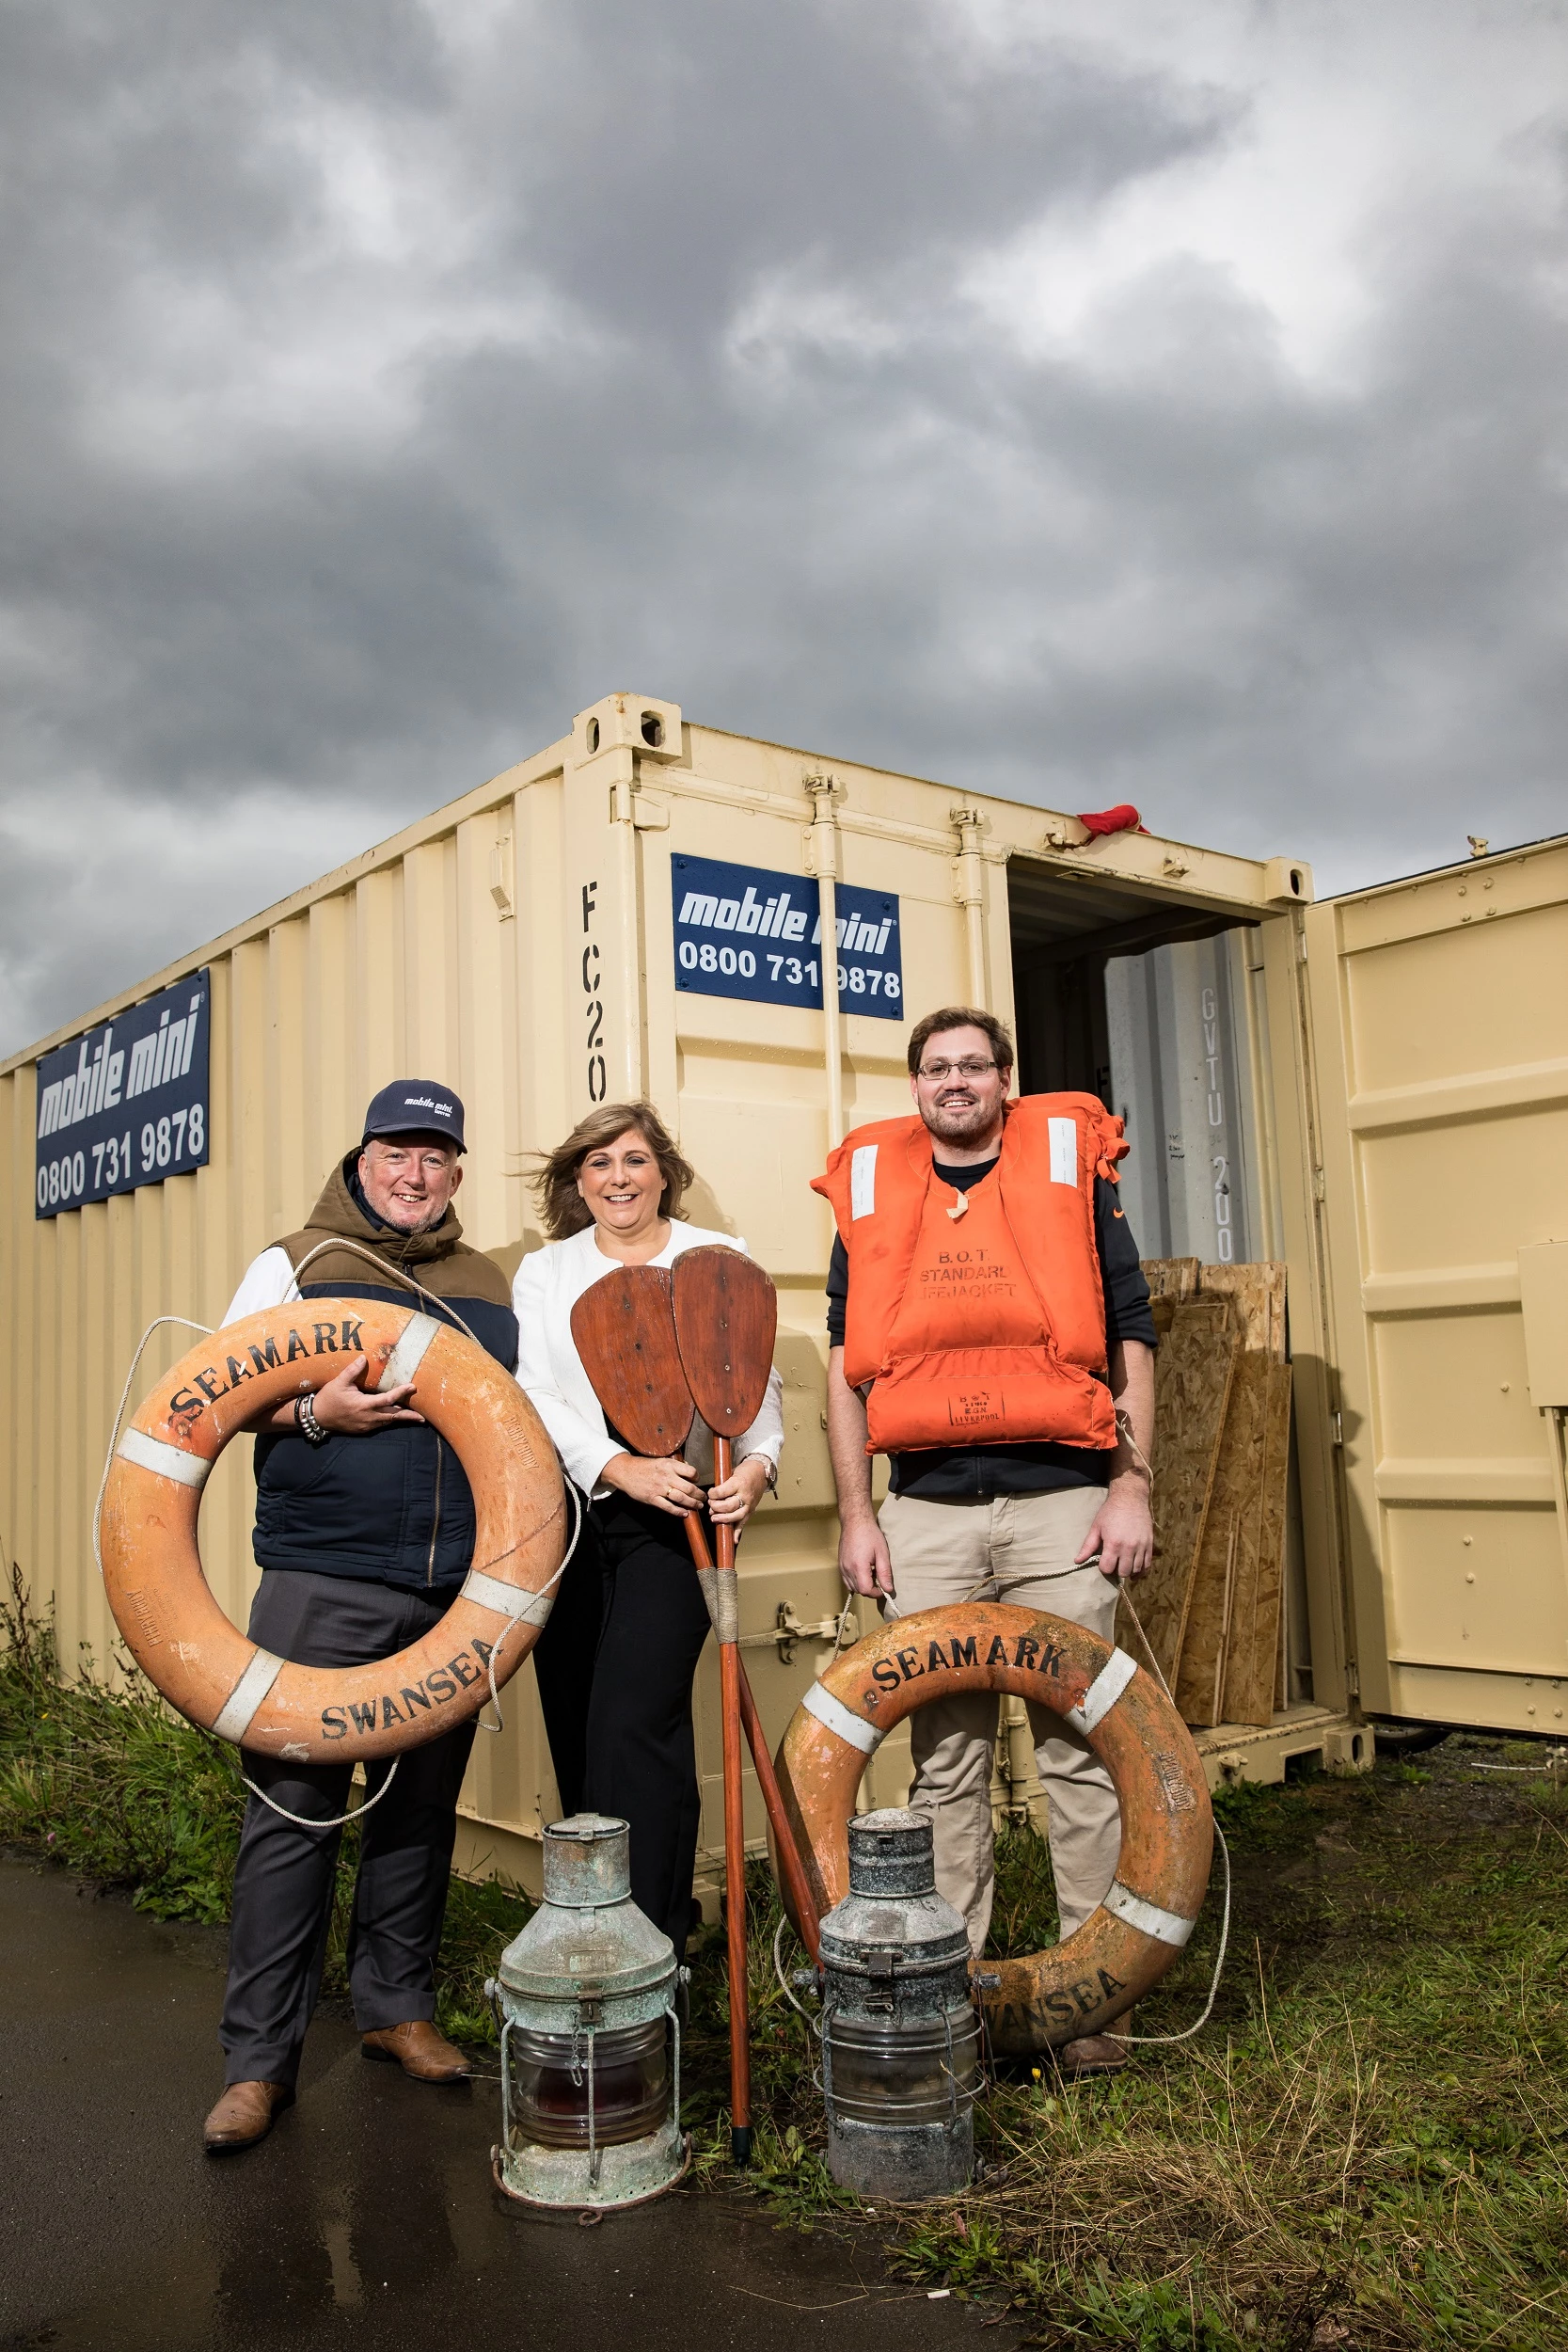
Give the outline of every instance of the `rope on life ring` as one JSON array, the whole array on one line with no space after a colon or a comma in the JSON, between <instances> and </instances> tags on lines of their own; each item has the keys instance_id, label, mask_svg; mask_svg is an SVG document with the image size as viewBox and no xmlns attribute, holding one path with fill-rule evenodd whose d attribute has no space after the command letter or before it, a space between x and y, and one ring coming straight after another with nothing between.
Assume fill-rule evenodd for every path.
<instances>
[{"instance_id":1,"label":"rope on life ring","mask_svg":"<svg viewBox=\"0 0 1568 2352\"><path fill-rule=\"evenodd\" d=\"M1169 1969L1196 1924L1210 1872L1214 1823L1202 1765L1190 1733L1153 1677L1126 1653L1066 1620L1008 1604L973 1602L927 1610L890 1621L834 1660L806 1692L777 1752L778 1779L816 1898L823 1914L848 1892L847 1827L867 1760L889 1731L923 1703L966 1692L1011 1692L1044 1706L1078 1728L1110 1772L1121 1809L1122 1836L1117 1878L1092 1917L1057 1947L1023 1958L984 1963L982 1996L992 2045L999 2055L1026 2056L1103 2029Z\"/></svg>"},{"instance_id":2,"label":"rope on life ring","mask_svg":"<svg viewBox=\"0 0 1568 2352\"><path fill-rule=\"evenodd\" d=\"M313 1298L261 1312L215 1333L182 1358L144 1401L119 1438L105 1480L99 1524L101 1564L110 1609L134 1658L166 1698L193 1723L239 1746L303 1765L368 1761L425 1743L468 1718L520 1665L547 1618L566 1548L566 1496L554 1451L531 1406L512 1376L474 1341L423 1311L363 1298ZM224 1446L263 1408L318 1390L357 1354L369 1359L366 1385L388 1391L417 1376L419 1412L453 1449L473 1488L477 1527L475 1563L446 1615L419 1642L384 1661L339 1669L304 1668L259 1647L234 1627L215 1601L202 1571L197 1534L201 1491Z\"/></svg>"}]
</instances>

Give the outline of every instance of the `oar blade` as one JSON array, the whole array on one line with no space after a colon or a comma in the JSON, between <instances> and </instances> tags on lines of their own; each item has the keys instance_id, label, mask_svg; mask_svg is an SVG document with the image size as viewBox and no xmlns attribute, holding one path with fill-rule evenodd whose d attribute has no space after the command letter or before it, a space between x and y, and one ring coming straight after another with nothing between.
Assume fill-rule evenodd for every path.
<instances>
[{"instance_id":1,"label":"oar blade","mask_svg":"<svg viewBox=\"0 0 1568 2352\"><path fill-rule=\"evenodd\" d=\"M571 1330L578 1354L609 1422L639 1455L675 1456L685 1445L694 1419L694 1406L676 1343L669 1270L649 1266L622 1267L599 1279L578 1299L571 1312Z\"/></svg>"},{"instance_id":2,"label":"oar blade","mask_svg":"<svg viewBox=\"0 0 1568 2352\"><path fill-rule=\"evenodd\" d=\"M703 1419L717 1436L736 1439L755 1422L766 1394L777 1328L777 1300L773 1284L760 1265L736 1250L714 1245L683 1252L673 1268L673 1319L686 1381Z\"/></svg>"}]
</instances>

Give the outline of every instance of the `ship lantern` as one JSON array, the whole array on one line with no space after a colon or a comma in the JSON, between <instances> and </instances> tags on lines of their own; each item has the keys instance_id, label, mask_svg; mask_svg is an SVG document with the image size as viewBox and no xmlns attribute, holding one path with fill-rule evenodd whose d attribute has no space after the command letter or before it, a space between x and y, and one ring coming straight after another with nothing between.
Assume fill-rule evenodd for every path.
<instances>
[{"instance_id":1,"label":"ship lantern","mask_svg":"<svg viewBox=\"0 0 1568 2352\"><path fill-rule=\"evenodd\" d=\"M848 1831L849 1895L824 1917L820 1927L822 2081L827 2116L829 2169L840 2185L867 2196L897 2201L950 2194L968 2184L974 2164L973 2110L980 2081L980 2021L971 1991L967 1935L960 1915L936 1892L931 1823L912 1810L888 1809L855 1817Z\"/></svg>"},{"instance_id":2,"label":"ship lantern","mask_svg":"<svg viewBox=\"0 0 1568 2352\"><path fill-rule=\"evenodd\" d=\"M672 1943L630 1900L627 1823L594 1814L579 1814L545 1829L543 1902L501 1957L497 1979L487 1987L500 2024L503 2137L493 2156L497 2183L511 2196L545 2207L609 2208L641 2202L668 2189L683 2175L689 2155L679 2120L680 2028L674 1998L681 1976Z\"/></svg>"}]
</instances>

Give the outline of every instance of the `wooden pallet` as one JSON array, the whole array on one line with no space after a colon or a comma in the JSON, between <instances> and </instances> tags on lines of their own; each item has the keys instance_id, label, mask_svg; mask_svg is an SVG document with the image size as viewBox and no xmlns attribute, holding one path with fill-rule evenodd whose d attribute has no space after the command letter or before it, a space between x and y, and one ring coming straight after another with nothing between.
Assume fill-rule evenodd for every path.
<instances>
[{"instance_id":1,"label":"wooden pallet","mask_svg":"<svg viewBox=\"0 0 1568 2352\"><path fill-rule=\"evenodd\" d=\"M1158 1556L1138 1610L1184 1718L1194 1725L1272 1723L1276 1693L1284 1567L1285 1506L1289 1457L1291 1372L1286 1360L1285 1268L1275 1264L1202 1265L1190 1259L1147 1263L1162 1345L1156 1367L1155 1512Z\"/></svg>"}]
</instances>

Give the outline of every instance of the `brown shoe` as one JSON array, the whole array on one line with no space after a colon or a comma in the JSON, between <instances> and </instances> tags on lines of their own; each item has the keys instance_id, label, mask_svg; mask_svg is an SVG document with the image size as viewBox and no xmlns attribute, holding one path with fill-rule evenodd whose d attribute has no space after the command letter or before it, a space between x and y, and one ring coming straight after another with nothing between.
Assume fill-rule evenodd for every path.
<instances>
[{"instance_id":1,"label":"brown shoe","mask_svg":"<svg viewBox=\"0 0 1568 2352\"><path fill-rule=\"evenodd\" d=\"M362 2038L362 2054L367 2059L400 2064L406 2074L418 2081L441 2084L462 2081L470 2078L471 2065L462 2052L442 2037L430 2021L417 2020L366 2033Z\"/></svg>"},{"instance_id":2,"label":"brown shoe","mask_svg":"<svg viewBox=\"0 0 1568 2352\"><path fill-rule=\"evenodd\" d=\"M229 2086L207 2117L203 2128L203 2144L208 2153L218 2154L239 2152L255 2145L267 2136L276 2114L293 2104L293 2091L285 2086L264 2081L244 2081Z\"/></svg>"},{"instance_id":3,"label":"brown shoe","mask_svg":"<svg viewBox=\"0 0 1568 2352\"><path fill-rule=\"evenodd\" d=\"M1131 2010L1115 2021L1113 2026L1104 2032L1082 2038L1063 2045L1056 2053L1058 2065L1063 2076L1069 2079L1121 2071L1130 2063L1130 2049L1124 2036L1132 2031L1132 2013Z\"/></svg>"}]
</instances>

